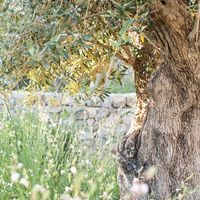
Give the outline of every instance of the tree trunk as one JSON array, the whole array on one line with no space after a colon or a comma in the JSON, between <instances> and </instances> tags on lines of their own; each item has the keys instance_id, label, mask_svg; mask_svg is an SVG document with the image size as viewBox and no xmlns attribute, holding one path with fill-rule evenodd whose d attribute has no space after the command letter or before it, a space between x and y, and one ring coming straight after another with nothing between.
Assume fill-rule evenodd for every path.
<instances>
[{"instance_id":1,"label":"tree trunk","mask_svg":"<svg viewBox=\"0 0 200 200\"><path fill-rule=\"evenodd\" d=\"M120 166L119 169L119 179L121 191L121 199L132 199L130 191L134 177L142 180L142 175L148 167L155 165L158 170L154 179L148 182L150 189L149 194L145 197L139 199L153 199L160 200L164 199L168 200L174 198L179 199L200 200L200 102L200 45L200 41L193 41L188 38L189 34L192 30L192 23L188 14L187 7L183 0L161 0L151 5L151 14L155 29L165 52L164 60L149 81L148 87L150 96L147 107L143 107L143 114L139 121L136 115L136 121L140 126L135 125L135 129L122 139L118 147L118 154ZM147 113L144 112L147 108Z\"/></svg>"}]
</instances>

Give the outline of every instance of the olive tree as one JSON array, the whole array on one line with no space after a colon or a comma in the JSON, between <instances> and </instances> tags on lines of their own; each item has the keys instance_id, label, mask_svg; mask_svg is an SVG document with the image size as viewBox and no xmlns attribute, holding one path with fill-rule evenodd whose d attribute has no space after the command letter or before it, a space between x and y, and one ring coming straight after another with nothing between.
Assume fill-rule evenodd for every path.
<instances>
[{"instance_id":1,"label":"olive tree","mask_svg":"<svg viewBox=\"0 0 200 200\"><path fill-rule=\"evenodd\" d=\"M199 30L199 14L196 2L183 0L156 0L152 1L112 0L105 1L101 0L60 0L56 1L48 0L41 1L37 0L28 1L2 1L0 46L1 72L1 89L6 89L23 87L29 89L51 89L57 79L61 79L62 89L87 96L98 94L103 98L107 94L106 87L108 80L114 77L119 79L124 72L124 68L120 71L114 67L115 59L120 59L124 64L128 65L134 69L137 98L137 111L129 132L120 140L116 153L119 163L119 183L121 191L121 199L133 199L132 188L134 178L142 182L147 181L150 188L149 193L140 199L169 199L174 198L199 199L200 167L199 163L200 155L199 118L200 120L199 101L200 88L199 86L200 54L199 50L200 40L198 36ZM153 180L145 180L144 175L150 166L157 166L157 172Z\"/></svg>"}]
</instances>

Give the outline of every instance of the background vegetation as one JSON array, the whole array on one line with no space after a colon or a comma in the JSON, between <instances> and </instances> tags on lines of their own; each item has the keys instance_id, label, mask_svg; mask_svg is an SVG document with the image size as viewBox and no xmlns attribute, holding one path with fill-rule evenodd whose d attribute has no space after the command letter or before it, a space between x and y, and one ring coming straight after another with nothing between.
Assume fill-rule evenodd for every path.
<instances>
[{"instance_id":1,"label":"background vegetation","mask_svg":"<svg viewBox=\"0 0 200 200\"><path fill-rule=\"evenodd\" d=\"M140 58L143 45L148 42L159 51L159 47L154 43L154 38L149 38L146 33L151 29L152 23L148 16L149 11L146 6L151 0L92 0L29 0L0 0L0 83L0 92L5 92L16 89L61 91L77 94L82 98L98 95L103 98L110 92L131 92L135 90L130 87L131 78L125 78L125 84L122 91L115 88L116 82L120 82L127 71L127 66L135 68L135 58ZM22 116L7 118L1 116L0 139L0 195L2 199L42 199L76 198L80 197L84 199L119 199L118 187L116 181L116 169L115 162L108 151L104 157L101 151L97 151L93 155L88 147L84 147L79 138L80 130L72 124L64 127L60 124L45 124L34 115ZM154 60L150 58L150 61L137 70L145 76L153 71ZM191 15L195 16L196 4L191 0L189 8Z\"/></svg>"},{"instance_id":2,"label":"background vegetation","mask_svg":"<svg viewBox=\"0 0 200 200\"><path fill-rule=\"evenodd\" d=\"M80 136L82 130L73 124L66 124L64 125L52 123L49 124L41 122L36 114L26 114L16 117L9 121L7 117L1 115L0 140L0 153L1 157L0 164L0 198L5 200L16 199L25 200L29 199L33 200L40 199L59 199L68 200L72 197L78 199L96 200L105 199L119 200L119 194L117 180L116 165L111 154L112 137L101 149L92 149L91 144L87 145L81 141ZM107 151L102 151L102 149L107 149Z\"/></svg>"},{"instance_id":3,"label":"background vegetation","mask_svg":"<svg viewBox=\"0 0 200 200\"><path fill-rule=\"evenodd\" d=\"M120 81L123 76L126 72L127 66L133 64L133 57L138 55L144 41L143 29L150 23L146 19L146 12L144 3L149 1L114 0L110 1L92 1L80 0L68 1L64 0L56 1L47 0L41 1L36 0L32 1L25 1L21 0L15 1L2 0L1 3L3 9L0 18L1 25L0 36L1 41L0 46L0 64L5 67L0 68L1 82L0 86L2 90L11 89L19 89L54 90L58 91L63 90L84 97L97 94L103 97L109 93L108 81L113 79Z\"/></svg>"}]
</instances>

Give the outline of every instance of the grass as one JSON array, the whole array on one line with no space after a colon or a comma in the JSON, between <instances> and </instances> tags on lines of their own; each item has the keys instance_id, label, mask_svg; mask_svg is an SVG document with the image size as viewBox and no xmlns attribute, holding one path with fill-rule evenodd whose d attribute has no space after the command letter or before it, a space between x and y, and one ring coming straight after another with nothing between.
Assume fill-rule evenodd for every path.
<instances>
[{"instance_id":1,"label":"grass","mask_svg":"<svg viewBox=\"0 0 200 200\"><path fill-rule=\"evenodd\" d=\"M115 200L119 200L119 190L117 185L116 164L110 152L107 152L105 157L101 155L101 150L92 151L79 139L80 131L74 124L65 124L45 123L33 114L23 114L11 120L4 116L1 116L0 137L0 199L5 200L15 199L18 200L25 200L30 199L32 200L47 199L55 200L60 199L66 200L75 199L100 200L108 199Z\"/></svg>"},{"instance_id":2,"label":"grass","mask_svg":"<svg viewBox=\"0 0 200 200\"><path fill-rule=\"evenodd\" d=\"M130 93L135 92L134 80L133 79L132 75L128 74L129 75L125 75L122 79L121 82L121 86L119 82L120 81L114 80L112 80L109 85L110 92L113 93Z\"/></svg>"}]
</instances>

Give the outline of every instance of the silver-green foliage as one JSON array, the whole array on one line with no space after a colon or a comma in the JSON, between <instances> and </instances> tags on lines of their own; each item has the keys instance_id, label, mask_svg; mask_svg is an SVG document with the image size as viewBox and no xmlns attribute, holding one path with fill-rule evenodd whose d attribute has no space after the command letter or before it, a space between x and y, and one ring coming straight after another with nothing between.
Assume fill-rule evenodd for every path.
<instances>
[{"instance_id":1,"label":"silver-green foliage","mask_svg":"<svg viewBox=\"0 0 200 200\"><path fill-rule=\"evenodd\" d=\"M103 74L100 86L105 80L108 74L110 61L113 56L118 57L127 63L129 59L122 53L128 50L129 56L133 55L133 45L129 36L127 36L127 32L134 23L139 24L143 23L143 17L133 19L137 11L147 1L117 0L111 0L107 1L101 0L90 1L86 0L60 0L56 1L48 0L32 0L28 1L18 0L14 1L10 0L5 0L3 9L0 15L0 71L1 81L0 86L9 89L34 86L41 89L47 86L52 86L58 78L62 80L61 81L65 86L74 81L78 85L77 89L87 93L91 82L95 82L95 77L100 74ZM139 32L142 26L140 25L133 30ZM71 89L76 91L74 85Z\"/></svg>"}]
</instances>

